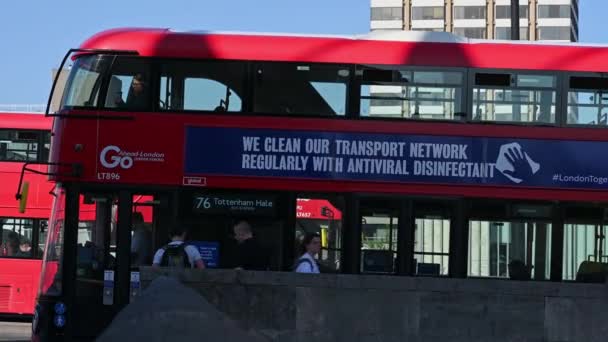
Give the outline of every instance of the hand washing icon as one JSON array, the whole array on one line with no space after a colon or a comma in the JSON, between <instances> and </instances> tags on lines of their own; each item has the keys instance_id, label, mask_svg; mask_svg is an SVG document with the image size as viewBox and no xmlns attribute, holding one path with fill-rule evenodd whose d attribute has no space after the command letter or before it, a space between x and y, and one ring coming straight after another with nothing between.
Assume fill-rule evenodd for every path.
<instances>
[{"instance_id":1,"label":"hand washing icon","mask_svg":"<svg viewBox=\"0 0 608 342\"><path fill-rule=\"evenodd\" d=\"M540 164L532 160L530 156L523 150L520 144L515 142L507 144L501 146L496 163L496 169L513 182L518 184L529 180L532 176L538 172L540 168Z\"/></svg>"}]
</instances>

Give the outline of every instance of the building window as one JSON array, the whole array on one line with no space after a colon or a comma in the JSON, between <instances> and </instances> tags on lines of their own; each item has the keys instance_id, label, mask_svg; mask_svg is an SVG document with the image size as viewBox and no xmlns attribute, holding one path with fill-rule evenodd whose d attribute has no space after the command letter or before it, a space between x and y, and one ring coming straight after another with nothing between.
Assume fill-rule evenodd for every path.
<instances>
[{"instance_id":1,"label":"building window","mask_svg":"<svg viewBox=\"0 0 608 342\"><path fill-rule=\"evenodd\" d=\"M507 5L497 5L496 8L496 19L510 19L511 15L511 6ZM528 18L529 13L528 6L526 5L520 5L519 8L519 15L520 19L524 19Z\"/></svg>"},{"instance_id":2,"label":"building window","mask_svg":"<svg viewBox=\"0 0 608 342\"><path fill-rule=\"evenodd\" d=\"M459 27L455 27L453 32L457 35L463 36L468 38L479 39L485 39L486 37L486 28L484 27L466 28Z\"/></svg>"},{"instance_id":3,"label":"building window","mask_svg":"<svg viewBox=\"0 0 608 342\"><path fill-rule=\"evenodd\" d=\"M371 7L371 20L402 20L403 16L403 11L402 7Z\"/></svg>"},{"instance_id":4,"label":"building window","mask_svg":"<svg viewBox=\"0 0 608 342\"><path fill-rule=\"evenodd\" d=\"M538 5L538 18L571 18L571 5Z\"/></svg>"},{"instance_id":5,"label":"building window","mask_svg":"<svg viewBox=\"0 0 608 342\"><path fill-rule=\"evenodd\" d=\"M495 39L508 40L512 39L511 38L511 28L509 27L496 27L495 34ZM529 38L529 32L528 27L520 27L519 32L520 36L520 40L528 40Z\"/></svg>"},{"instance_id":6,"label":"building window","mask_svg":"<svg viewBox=\"0 0 608 342\"><path fill-rule=\"evenodd\" d=\"M419 31L436 32L443 32L445 31L444 28L412 28L411 31Z\"/></svg>"},{"instance_id":7,"label":"building window","mask_svg":"<svg viewBox=\"0 0 608 342\"><path fill-rule=\"evenodd\" d=\"M412 20L444 20L444 7L412 7Z\"/></svg>"},{"instance_id":8,"label":"building window","mask_svg":"<svg viewBox=\"0 0 608 342\"><path fill-rule=\"evenodd\" d=\"M538 40L559 40L570 41L572 37L571 34L571 28L569 26L565 26L561 27L539 27L537 33Z\"/></svg>"},{"instance_id":9,"label":"building window","mask_svg":"<svg viewBox=\"0 0 608 342\"><path fill-rule=\"evenodd\" d=\"M486 19L486 6L454 6L454 19Z\"/></svg>"}]
</instances>

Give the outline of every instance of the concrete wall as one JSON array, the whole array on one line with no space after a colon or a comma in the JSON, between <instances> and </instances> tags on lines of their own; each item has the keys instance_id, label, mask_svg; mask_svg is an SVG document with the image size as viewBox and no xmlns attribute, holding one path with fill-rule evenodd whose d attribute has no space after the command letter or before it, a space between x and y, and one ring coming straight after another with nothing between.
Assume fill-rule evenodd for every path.
<instances>
[{"instance_id":1,"label":"concrete wall","mask_svg":"<svg viewBox=\"0 0 608 342\"><path fill-rule=\"evenodd\" d=\"M219 310L238 322L242 328L263 336L269 341L414 341L468 341L518 341L581 342L606 341L608 326L605 321L608 311L608 287L603 284L578 284L529 282L483 279L451 279L348 275L312 275L271 272L255 272L224 270L206 270L171 274L200 293ZM140 273L144 287L155 277L168 272L147 268Z\"/></svg>"}]
</instances>

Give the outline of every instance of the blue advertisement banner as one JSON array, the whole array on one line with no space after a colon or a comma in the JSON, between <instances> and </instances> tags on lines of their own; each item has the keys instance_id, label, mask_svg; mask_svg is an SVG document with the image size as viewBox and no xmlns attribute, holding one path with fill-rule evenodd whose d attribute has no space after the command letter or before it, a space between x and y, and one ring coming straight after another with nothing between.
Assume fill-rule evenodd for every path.
<instances>
[{"instance_id":1,"label":"blue advertisement banner","mask_svg":"<svg viewBox=\"0 0 608 342\"><path fill-rule=\"evenodd\" d=\"M185 175L214 175L280 177L308 179L429 183L439 184L498 185L551 188L608 189L608 162L604 158L608 150L608 142L445 136L356 133L230 128L187 127L185 168Z\"/></svg>"},{"instance_id":2,"label":"blue advertisement banner","mask_svg":"<svg viewBox=\"0 0 608 342\"><path fill-rule=\"evenodd\" d=\"M207 268L215 268L219 267L219 242L203 241L189 241L188 244L197 247L204 263Z\"/></svg>"}]
</instances>

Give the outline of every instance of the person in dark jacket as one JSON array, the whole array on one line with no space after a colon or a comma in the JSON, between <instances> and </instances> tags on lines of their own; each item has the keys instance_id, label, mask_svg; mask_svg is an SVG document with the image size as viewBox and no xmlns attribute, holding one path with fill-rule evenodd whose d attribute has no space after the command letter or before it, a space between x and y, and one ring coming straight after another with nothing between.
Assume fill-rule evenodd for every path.
<instances>
[{"instance_id":1,"label":"person in dark jacket","mask_svg":"<svg viewBox=\"0 0 608 342\"><path fill-rule=\"evenodd\" d=\"M119 108L123 108L133 110L144 110L149 108L150 103L149 92L149 88L145 78L143 74L139 73L133 76L127 98L125 103L121 97L119 97L116 104Z\"/></svg>"},{"instance_id":2,"label":"person in dark jacket","mask_svg":"<svg viewBox=\"0 0 608 342\"><path fill-rule=\"evenodd\" d=\"M251 270L269 270L269 254L266 248L265 248L254 238L251 225L245 220L239 220L233 227L234 236L237 243L234 259L234 267L238 269Z\"/></svg>"},{"instance_id":3,"label":"person in dark jacket","mask_svg":"<svg viewBox=\"0 0 608 342\"><path fill-rule=\"evenodd\" d=\"M150 265L152 261L152 254L153 250L152 243L152 233L145 224L142 212L132 212L132 233L133 233L131 241L131 262L132 266Z\"/></svg>"}]
</instances>

